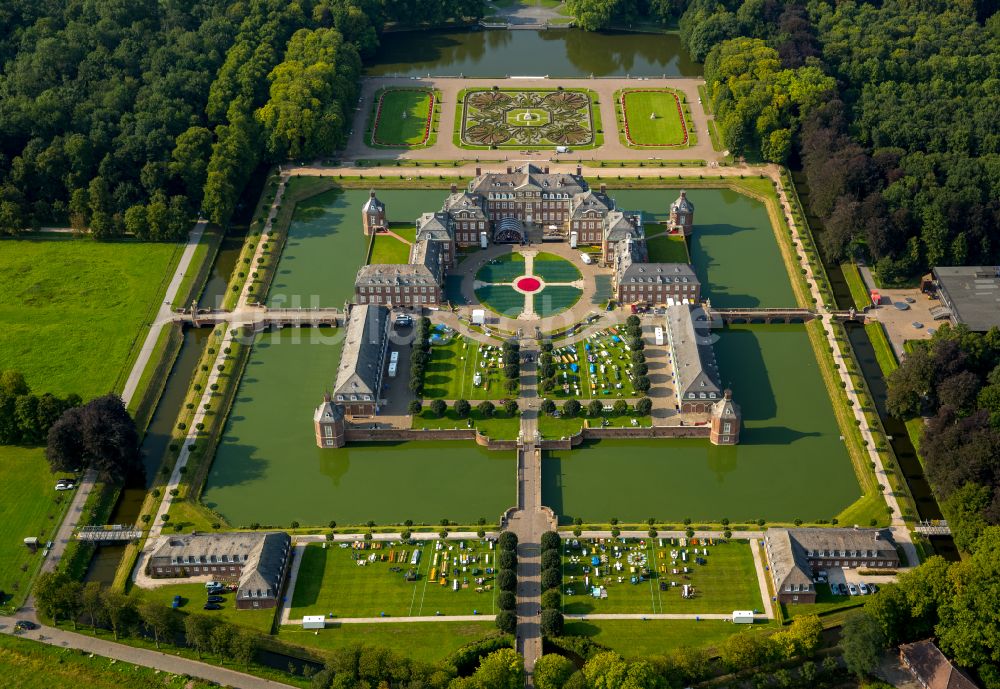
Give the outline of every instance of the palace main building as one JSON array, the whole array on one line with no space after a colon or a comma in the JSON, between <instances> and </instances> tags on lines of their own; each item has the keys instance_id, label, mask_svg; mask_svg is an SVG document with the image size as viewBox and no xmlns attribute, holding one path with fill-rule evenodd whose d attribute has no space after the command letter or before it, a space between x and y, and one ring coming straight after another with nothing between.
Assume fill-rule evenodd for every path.
<instances>
[{"instance_id":1,"label":"palace main building","mask_svg":"<svg viewBox=\"0 0 1000 689\"><path fill-rule=\"evenodd\" d=\"M623 304L695 304L700 300L700 284L690 265L683 263L649 263L642 212L618 209L603 184L597 192L590 189L578 166L575 174L549 172L549 168L526 164L516 168L508 167L506 172L484 173L477 167L476 176L462 192L454 184L440 211L422 214L416 221L416 235L407 264L370 264L359 269L355 282L355 303L404 307L436 306L444 301L444 284L448 271L454 267L458 247L527 243L530 227L539 226L543 241L562 241L600 247L601 264L613 268L612 283L615 298ZM693 228L694 208L683 191L670 208L668 231L689 236ZM373 192L362 210L362 225L366 236L387 230L386 207Z\"/></svg>"}]
</instances>

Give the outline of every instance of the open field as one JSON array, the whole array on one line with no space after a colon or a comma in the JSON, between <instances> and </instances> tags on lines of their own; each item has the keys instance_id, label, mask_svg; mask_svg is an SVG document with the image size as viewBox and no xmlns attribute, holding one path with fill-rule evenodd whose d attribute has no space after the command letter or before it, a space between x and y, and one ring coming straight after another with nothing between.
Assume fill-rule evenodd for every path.
<instances>
[{"instance_id":1,"label":"open field","mask_svg":"<svg viewBox=\"0 0 1000 689\"><path fill-rule=\"evenodd\" d=\"M78 687L82 689L206 689L211 685L205 682L148 668L68 649L63 649L27 639L13 637L3 634L0 638L0 667L3 671L3 686L21 689L51 689L55 687Z\"/></svg>"},{"instance_id":2,"label":"open field","mask_svg":"<svg viewBox=\"0 0 1000 689\"><path fill-rule=\"evenodd\" d=\"M432 133L433 114L436 101L433 91L423 88L388 88L376 96L373 116L371 143L380 147L408 148L429 145Z\"/></svg>"},{"instance_id":3,"label":"open field","mask_svg":"<svg viewBox=\"0 0 1000 689\"><path fill-rule=\"evenodd\" d=\"M178 609L182 613L194 613L203 614L235 624L255 629L263 634L270 632L277 608L261 610L237 610L235 606L235 591L224 595L225 601L221 610L207 611L202 609L207 597L205 586L201 581L192 583L169 584L151 589L139 589L143 598L162 602L166 606L171 606L174 595L181 595L181 604Z\"/></svg>"},{"instance_id":4,"label":"open field","mask_svg":"<svg viewBox=\"0 0 1000 689\"><path fill-rule=\"evenodd\" d=\"M776 630L776 624L735 625L725 620L606 620L578 621L568 620L565 625L565 635L585 636L618 652L625 657L637 657L666 654L687 648L713 648L733 634L747 631L748 626L756 633L766 634Z\"/></svg>"},{"instance_id":5,"label":"open field","mask_svg":"<svg viewBox=\"0 0 1000 689\"><path fill-rule=\"evenodd\" d=\"M336 451L316 448L311 414L336 373L342 334L324 329L288 329L257 337L201 497L204 504L222 514L234 526L258 524L286 526L295 519L305 525L326 525L331 519L343 524L362 524L372 519L381 524L410 520L436 524L442 517L468 524L483 516L493 521L514 500L514 456L510 453L490 452L471 443L429 442L354 444Z\"/></svg>"},{"instance_id":6,"label":"open field","mask_svg":"<svg viewBox=\"0 0 1000 689\"><path fill-rule=\"evenodd\" d=\"M557 399L566 399L573 397L580 400L599 399L610 404L617 398L632 398L637 396L629 376L631 365L630 352L627 345L618 334L619 328L611 328L572 345L553 348L553 363L556 369L555 386L551 392L545 395Z\"/></svg>"},{"instance_id":7,"label":"open field","mask_svg":"<svg viewBox=\"0 0 1000 689\"><path fill-rule=\"evenodd\" d=\"M593 426L606 422L608 427L627 428L632 427L632 420L636 422L635 426L649 427L653 424L650 416L639 416L633 412L619 416L609 412L603 412L599 420L589 419L582 414L574 418L562 416L552 416L545 414L540 414L538 424L541 437L547 439L569 437L578 433L581 429L585 420Z\"/></svg>"},{"instance_id":8,"label":"open field","mask_svg":"<svg viewBox=\"0 0 1000 689\"><path fill-rule=\"evenodd\" d=\"M494 622L485 620L480 622L450 621L445 620L432 622L353 624L338 625L334 622L317 634L310 630L303 630L290 626L281 627L278 638L288 643L326 650L330 650L355 645L378 646L389 648L404 656L431 663L439 662L465 644L476 641L496 632Z\"/></svg>"},{"instance_id":9,"label":"open field","mask_svg":"<svg viewBox=\"0 0 1000 689\"><path fill-rule=\"evenodd\" d=\"M444 615L494 614L494 559L497 551L482 541L436 541L425 544L411 545L395 542L360 542L349 548L344 544L310 544L305 549L292 602L291 618L298 619L305 615L319 615L339 617L358 617Z\"/></svg>"},{"instance_id":10,"label":"open field","mask_svg":"<svg viewBox=\"0 0 1000 689\"><path fill-rule=\"evenodd\" d=\"M690 263L685 237L681 235L672 235L663 231L651 236L647 234L647 246L650 262L659 263Z\"/></svg>"},{"instance_id":11,"label":"open field","mask_svg":"<svg viewBox=\"0 0 1000 689\"><path fill-rule=\"evenodd\" d=\"M408 263L411 245L399 240L397 237L388 234L380 233L374 236L369 264L403 264Z\"/></svg>"},{"instance_id":12,"label":"open field","mask_svg":"<svg viewBox=\"0 0 1000 689\"><path fill-rule=\"evenodd\" d=\"M459 400L500 400L516 397L518 391L508 392L505 386L505 378L503 372L501 347L494 345L486 345L456 334L447 343L432 344L430 359L425 371L424 398L429 399ZM480 384L475 383L476 375L480 376Z\"/></svg>"},{"instance_id":13,"label":"open field","mask_svg":"<svg viewBox=\"0 0 1000 689\"><path fill-rule=\"evenodd\" d=\"M77 392L84 400L122 387L132 358L145 336L145 328L155 315L183 245L133 242L97 242L89 239L55 238L39 239L0 239L0 271L6 288L0 294L0 359L2 367L21 370L36 393L50 392L60 396Z\"/></svg>"},{"instance_id":14,"label":"open field","mask_svg":"<svg viewBox=\"0 0 1000 689\"><path fill-rule=\"evenodd\" d=\"M27 448L12 446L0 446L0 522L4 535L0 542L0 591L6 594L0 604L5 604L12 595L15 602L20 602L27 592L29 584L42 560L42 548L33 554L23 544L23 538L31 536L38 537L42 545L53 536L73 495L73 491L55 492L54 487L58 475L51 473L42 448Z\"/></svg>"},{"instance_id":15,"label":"open field","mask_svg":"<svg viewBox=\"0 0 1000 689\"><path fill-rule=\"evenodd\" d=\"M452 408L448 409L443 417L434 417L428 409L424 409L421 414L413 417L412 428L417 429L462 429L470 427L469 422L483 434L492 439L501 440L505 439L510 440L517 438L520 428L520 421L519 416L508 417L504 411L500 408L491 419L484 419L479 411L473 406L468 419L460 419Z\"/></svg>"},{"instance_id":16,"label":"open field","mask_svg":"<svg viewBox=\"0 0 1000 689\"><path fill-rule=\"evenodd\" d=\"M679 539L601 539L600 543L591 538L576 543L574 538L563 543L563 612L569 614L624 613L724 613L736 610L763 609L751 551L746 542L726 542L708 545L700 541L692 547L679 545ZM684 583L694 586L694 597L682 598L681 593ZM591 588L601 586L608 597L596 598L591 595ZM602 563L595 569L590 560L596 555ZM695 563L700 557L705 564Z\"/></svg>"},{"instance_id":17,"label":"open field","mask_svg":"<svg viewBox=\"0 0 1000 689\"><path fill-rule=\"evenodd\" d=\"M617 106L624 125L623 139L625 144L637 147L682 147L688 144L688 133L684 118L683 107L680 96L673 89L626 89L619 93Z\"/></svg>"}]
</instances>

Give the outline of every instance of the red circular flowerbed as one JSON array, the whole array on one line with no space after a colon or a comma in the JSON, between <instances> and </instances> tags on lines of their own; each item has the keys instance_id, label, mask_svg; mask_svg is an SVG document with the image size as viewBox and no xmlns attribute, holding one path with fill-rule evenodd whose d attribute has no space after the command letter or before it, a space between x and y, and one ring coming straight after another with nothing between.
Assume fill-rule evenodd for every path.
<instances>
[{"instance_id":1,"label":"red circular flowerbed","mask_svg":"<svg viewBox=\"0 0 1000 689\"><path fill-rule=\"evenodd\" d=\"M516 287L523 292L535 292L541 288L541 282L537 278L531 277L522 277L515 282Z\"/></svg>"}]
</instances>

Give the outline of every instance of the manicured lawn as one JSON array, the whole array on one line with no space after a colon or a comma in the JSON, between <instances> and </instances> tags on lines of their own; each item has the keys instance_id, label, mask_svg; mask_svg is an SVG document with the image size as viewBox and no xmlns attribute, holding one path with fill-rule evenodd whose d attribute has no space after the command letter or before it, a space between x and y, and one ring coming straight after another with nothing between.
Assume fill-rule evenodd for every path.
<instances>
[{"instance_id":1,"label":"manicured lawn","mask_svg":"<svg viewBox=\"0 0 1000 689\"><path fill-rule=\"evenodd\" d=\"M473 88L459 92L458 96L462 106L456 111L456 133L453 139L455 144L467 148L480 148L494 146L498 148L550 148L558 145L588 148L601 144L599 113L596 93L582 89L507 89L489 90Z\"/></svg>"},{"instance_id":2,"label":"manicured lawn","mask_svg":"<svg viewBox=\"0 0 1000 689\"><path fill-rule=\"evenodd\" d=\"M618 613L722 613L742 609L763 609L751 551L746 542L726 542L709 545L700 543L693 547L681 547L676 539L617 539L603 544L587 538L574 547L571 540L563 545L563 609L565 614ZM683 583L695 586L695 597L685 599L681 595ZM608 597L600 599L591 596L591 587L602 586ZM600 576L596 576L590 559L596 555L601 558ZM694 562L697 556L705 561L704 566ZM688 561L682 559L682 553L687 553ZM660 583L665 583L668 589L662 590ZM701 554L703 549L708 549L708 555Z\"/></svg>"},{"instance_id":3,"label":"manicured lawn","mask_svg":"<svg viewBox=\"0 0 1000 689\"><path fill-rule=\"evenodd\" d=\"M481 433L493 439L516 439L519 431L520 423L519 416L508 417L502 410L497 411L491 419L483 419L481 414L473 407L468 419L460 419L450 407L442 417L434 417L429 410L425 409L420 415L413 417L412 428L417 429L436 429L440 428L451 429L457 428L462 429L470 427L468 420L472 420L472 427L478 428Z\"/></svg>"},{"instance_id":4,"label":"manicured lawn","mask_svg":"<svg viewBox=\"0 0 1000 689\"><path fill-rule=\"evenodd\" d=\"M429 122L432 106L432 92L427 89L397 89L393 88L384 91L375 103L376 112L372 139L373 143L384 146L400 146L423 145L430 135Z\"/></svg>"},{"instance_id":5,"label":"manicured lawn","mask_svg":"<svg viewBox=\"0 0 1000 689\"><path fill-rule=\"evenodd\" d=\"M523 311L525 299L524 295L518 292L508 285L489 284L475 290L476 299L483 305L497 313L510 318L516 318Z\"/></svg>"},{"instance_id":6,"label":"manicured lawn","mask_svg":"<svg viewBox=\"0 0 1000 689\"><path fill-rule=\"evenodd\" d=\"M385 234L377 234L374 239L369 264L403 264L408 263L411 246L393 236Z\"/></svg>"},{"instance_id":7,"label":"manicured lawn","mask_svg":"<svg viewBox=\"0 0 1000 689\"><path fill-rule=\"evenodd\" d=\"M557 255L546 252L542 252L534 256L532 274L542 278L546 283L557 282L572 282L582 277L579 269L569 261Z\"/></svg>"},{"instance_id":8,"label":"manicured lawn","mask_svg":"<svg viewBox=\"0 0 1000 689\"><path fill-rule=\"evenodd\" d=\"M494 614L494 575L487 571L495 566L496 549L491 550L485 541L436 541L414 545L379 542L358 544L359 548L310 543L305 549L292 602L291 619L298 619L305 615L321 615L339 617L360 617L442 615ZM407 571L416 574L415 581L405 581ZM419 563L411 565L416 550L420 550ZM457 580L459 590L453 590Z\"/></svg>"},{"instance_id":9,"label":"manicured lawn","mask_svg":"<svg viewBox=\"0 0 1000 689\"><path fill-rule=\"evenodd\" d=\"M657 263L690 263L685 238L680 235L673 235L662 233L646 239L650 262Z\"/></svg>"},{"instance_id":10,"label":"manicured lawn","mask_svg":"<svg viewBox=\"0 0 1000 689\"><path fill-rule=\"evenodd\" d=\"M483 638L496 631L493 621L471 622L443 621L436 622L353 624L331 625L317 634L310 630L303 630L290 626L281 627L278 637L281 641L327 650L357 645L376 646L391 648L397 653L415 659L432 663L443 660L463 645Z\"/></svg>"},{"instance_id":11,"label":"manicured lawn","mask_svg":"<svg viewBox=\"0 0 1000 689\"><path fill-rule=\"evenodd\" d=\"M582 290L568 285L548 285L540 292L535 294L533 298L533 309L540 317L547 317L561 312L574 306L582 295Z\"/></svg>"},{"instance_id":12,"label":"manicured lawn","mask_svg":"<svg viewBox=\"0 0 1000 689\"><path fill-rule=\"evenodd\" d=\"M746 631L749 625L736 625L724 620L610 620L574 621L566 620L564 635L586 636L626 657L637 657L668 654L678 649L714 647L733 634ZM775 631L775 624L755 624L750 628L756 633L769 633Z\"/></svg>"},{"instance_id":13,"label":"manicured lawn","mask_svg":"<svg viewBox=\"0 0 1000 689\"><path fill-rule=\"evenodd\" d=\"M624 91L620 105L626 126L626 140L629 144L641 146L681 146L688 142L679 98L673 91L669 90Z\"/></svg>"},{"instance_id":14,"label":"manicured lawn","mask_svg":"<svg viewBox=\"0 0 1000 689\"><path fill-rule=\"evenodd\" d=\"M637 396L629 375L631 368L631 351L624 339L624 328L613 327L589 336L577 345L577 349L582 381L582 390L581 399L597 398L610 403L617 398L631 398Z\"/></svg>"},{"instance_id":15,"label":"manicured lawn","mask_svg":"<svg viewBox=\"0 0 1000 689\"><path fill-rule=\"evenodd\" d=\"M12 446L0 446L0 522L4 536L0 540L0 590L6 594L3 603L12 595L15 602L20 601L27 591L28 585L42 559L42 549L33 554L23 544L23 538L31 536L38 537L42 545L54 536L67 503L72 499L73 491L57 492L53 489L58 475L51 474L42 448L27 448Z\"/></svg>"},{"instance_id":16,"label":"manicured lawn","mask_svg":"<svg viewBox=\"0 0 1000 689\"><path fill-rule=\"evenodd\" d=\"M816 614L820 615L829 612L840 609L860 606L865 602L865 597L833 595L828 584L816 584L816 602L812 604L782 604L782 610L785 617L802 616Z\"/></svg>"},{"instance_id":17,"label":"manicured lawn","mask_svg":"<svg viewBox=\"0 0 1000 689\"><path fill-rule=\"evenodd\" d=\"M157 670L69 649L60 648L24 638L17 638L0 634L0 667L3 671L3 686L21 689L51 689L55 687L77 687L81 689L204 689L212 685L186 676L174 675Z\"/></svg>"},{"instance_id":18,"label":"manicured lawn","mask_svg":"<svg viewBox=\"0 0 1000 689\"><path fill-rule=\"evenodd\" d=\"M513 252L508 254L503 254L491 260L480 268L475 275L476 280L488 283L508 283L525 274L524 256L519 253Z\"/></svg>"},{"instance_id":19,"label":"manicured lawn","mask_svg":"<svg viewBox=\"0 0 1000 689\"><path fill-rule=\"evenodd\" d=\"M263 633L269 633L276 613L277 608L261 610L237 610L235 606L235 591L224 595L225 601L221 610L207 611L202 608L206 601L207 595L203 582L171 584L150 589L138 589L144 598L160 601L167 606L171 606L174 595L180 595L182 599L178 610L183 613L196 613L208 615L235 624L255 629Z\"/></svg>"},{"instance_id":20,"label":"manicured lawn","mask_svg":"<svg viewBox=\"0 0 1000 689\"><path fill-rule=\"evenodd\" d=\"M505 387L505 379L502 369L502 354L499 346L483 344L456 334L448 343L432 345L430 360L425 371L424 398L429 399L459 400L507 399L517 394L508 392ZM475 383L477 373L480 377L480 384Z\"/></svg>"},{"instance_id":21,"label":"manicured lawn","mask_svg":"<svg viewBox=\"0 0 1000 689\"><path fill-rule=\"evenodd\" d=\"M556 417L545 414L539 415L539 430L543 438L560 438L572 436L581 430L585 417L582 412L581 415L574 418L560 416ZM609 427L632 427L631 421L634 419L639 427L648 427L652 425L650 416L639 416L633 413L628 413L622 416L617 416L612 413L608 412L601 415L602 420L607 420ZM600 419L591 419L592 428L601 424Z\"/></svg>"},{"instance_id":22,"label":"manicured lawn","mask_svg":"<svg viewBox=\"0 0 1000 689\"><path fill-rule=\"evenodd\" d=\"M180 253L180 245L131 242L97 242L86 238L0 239L0 271L5 289L0 293L0 360L3 368L22 370L34 392L51 392L61 396L73 392L85 400L123 386L130 367L130 352L140 346L147 326L155 315Z\"/></svg>"}]
</instances>

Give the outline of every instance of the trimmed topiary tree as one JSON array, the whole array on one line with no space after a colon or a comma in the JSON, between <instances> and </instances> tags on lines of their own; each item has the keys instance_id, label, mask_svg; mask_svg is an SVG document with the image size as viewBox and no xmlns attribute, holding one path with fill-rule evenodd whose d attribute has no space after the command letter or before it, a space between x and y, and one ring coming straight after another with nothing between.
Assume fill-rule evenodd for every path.
<instances>
[{"instance_id":1,"label":"trimmed topiary tree","mask_svg":"<svg viewBox=\"0 0 1000 689\"><path fill-rule=\"evenodd\" d=\"M546 531L541 538L541 547L543 551L552 549L559 550L561 546L561 538L557 531Z\"/></svg>"},{"instance_id":2,"label":"trimmed topiary tree","mask_svg":"<svg viewBox=\"0 0 1000 689\"><path fill-rule=\"evenodd\" d=\"M438 399L434 399L430 404L430 411L435 417L440 418L444 415L447 409L447 406L444 400Z\"/></svg>"},{"instance_id":3,"label":"trimmed topiary tree","mask_svg":"<svg viewBox=\"0 0 1000 689\"><path fill-rule=\"evenodd\" d=\"M498 537L497 545L502 550L514 551L517 548L518 540L517 536L513 532L505 531Z\"/></svg>"},{"instance_id":4,"label":"trimmed topiary tree","mask_svg":"<svg viewBox=\"0 0 1000 689\"><path fill-rule=\"evenodd\" d=\"M541 562L542 569L561 569L561 557L559 551L554 549L542 551Z\"/></svg>"},{"instance_id":5,"label":"trimmed topiary tree","mask_svg":"<svg viewBox=\"0 0 1000 689\"><path fill-rule=\"evenodd\" d=\"M509 634L513 634L516 628L517 622L516 614L512 611L508 610L502 610L496 615L495 622L498 629L502 632Z\"/></svg>"},{"instance_id":6,"label":"trimmed topiary tree","mask_svg":"<svg viewBox=\"0 0 1000 689\"><path fill-rule=\"evenodd\" d=\"M564 626L564 619L562 613L554 609L542 610L541 619L541 630L544 636L549 637L557 637L562 635Z\"/></svg>"},{"instance_id":7,"label":"trimmed topiary tree","mask_svg":"<svg viewBox=\"0 0 1000 689\"><path fill-rule=\"evenodd\" d=\"M459 418L467 418L471 410L471 406L468 401L463 399L458 399L454 405L454 409Z\"/></svg>"},{"instance_id":8,"label":"trimmed topiary tree","mask_svg":"<svg viewBox=\"0 0 1000 689\"><path fill-rule=\"evenodd\" d=\"M514 551L502 550L498 554L496 560L497 564L500 569L509 569L514 570L517 566L517 556Z\"/></svg>"},{"instance_id":9,"label":"trimmed topiary tree","mask_svg":"<svg viewBox=\"0 0 1000 689\"><path fill-rule=\"evenodd\" d=\"M510 591L501 591L497 597L497 605L500 610L514 610L516 607L516 594Z\"/></svg>"},{"instance_id":10,"label":"trimmed topiary tree","mask_svg":"<svg viewBox=\"0 0 1000 689\"><path fill-rule=\"evenodd\" d=\"M496 581L498 588L502 591L508 591L512 592L516 590L516 575L513 570L509 570L505 569L498 572Z\"/></svg>"},{"instance_id":11,"label":"trimmed topiary tree","mask_svg":"<svg viewBox=\"0 0 1000 689\"><path fill-rule=\"evenodd\" d=\"M554 609L559 610L561 607L561 594L558 588L552 588L543 592L541 596L541 605L543 609Z\"/></svg>"},{"instance_id":12,"label":"trimmed topiary tree","mask_svg":"<svg viewBox=\"0 0 1000 689\"><path fill-rule=\"evenodd\" d=\"M561 572L555 569L546 569L542 571L541 578L541 586L543 590L560 587L561 583Z\"/></svg>"}]
</instances>

